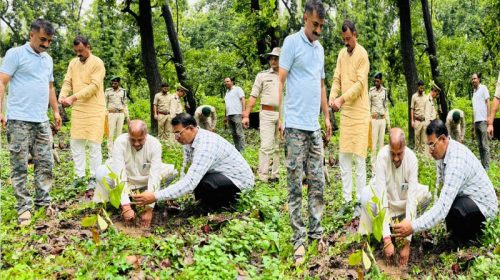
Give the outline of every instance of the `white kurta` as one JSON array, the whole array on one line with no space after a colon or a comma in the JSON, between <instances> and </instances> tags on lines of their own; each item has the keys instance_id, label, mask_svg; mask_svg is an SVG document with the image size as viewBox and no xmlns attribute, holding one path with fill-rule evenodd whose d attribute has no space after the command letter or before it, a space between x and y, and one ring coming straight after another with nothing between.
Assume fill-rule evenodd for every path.
<instances>
[{"instance_id":1,"label":"white kurta","mask_svg":"<svg viewBox=\"0 0 500 280\"><path fill-rule=\"evenodd\" d=\"M377 157L376 167L376 177L370 183L379 199L381 199L383 207L387 210L383 227L383 237L391 235L389 224L391 218L405 214L405 218L411 221L416 218L417 206L425 200L431 198L431 194L428 190L428 186L422 185L418 183L418 162L417 158L412 150L406 147L404 152L404 156L400 167L396 168L391 159L390 150L389 145L385 145L380 151ZM372 232L372 226L371 219L366 208L366 204L370 202L372 193L370 187L365 189L361 197L361 202L363 205L360 220L360 233ZM411 235L407 238L411 241Z\"/></svg>"}]
</instances>

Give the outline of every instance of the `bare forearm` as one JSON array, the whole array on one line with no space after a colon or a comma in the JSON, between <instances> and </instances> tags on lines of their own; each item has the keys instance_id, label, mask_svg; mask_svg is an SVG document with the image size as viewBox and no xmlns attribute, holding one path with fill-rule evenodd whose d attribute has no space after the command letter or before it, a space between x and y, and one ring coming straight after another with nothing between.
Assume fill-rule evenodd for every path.
<instances>
[{"instance_id":1,"label":"bare forearm","mask_svg":"<svg viewBox=\"0 0 500 280\"><path fill-rule=\"evenodd\" d=\"M256 102L256 98L252 96L250 96L246 107L243 113L243 117L249 117L249 115L252 110L252 109Z\"/></svg>"},{"instance_id":2,"label":"bare forearm","mask_svg":"<svg viewBox=\"0 0 500 280\"><path fill-rule=\"evenodd\" d=\"M49 93L49 102L50 106L55 114L59 114L59 109L57 99L55 92L56 91L52 88Z\"/></svg>"}]
</instances>

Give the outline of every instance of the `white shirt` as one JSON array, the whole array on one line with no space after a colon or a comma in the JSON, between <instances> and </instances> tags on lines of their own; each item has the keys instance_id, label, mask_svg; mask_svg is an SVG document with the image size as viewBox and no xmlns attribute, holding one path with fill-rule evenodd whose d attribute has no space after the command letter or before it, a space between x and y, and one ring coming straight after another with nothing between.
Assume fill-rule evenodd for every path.
<instances>
[{"instance_id":1,"label":"white shirt","mask_svg":"<svg viewBox=\"0 0 500 280\"><path fill-rule=\"evenodd\" d=\"M443 187L439 197L431 209L412 222L413 231L417 232L430 229L447 216L453 203L458 196L466 196L474 201L486 219L495 216L498 210L498 201L492 183L480 162L472 152L465 146L451 139L450 139L444 159L436 161L438 181L443 182Z\"/></svg>"},{"instance_id":2,"label":"white shirt","mask_svg":"<svg viewBox=\"0 0 500 280\"><path fill-rule=\"evenodd\" d=\"M400 166L396 168L392 161L390 153L390 148L387 144L378 153L376 165L375 190L377 197L381 198L383 207L387 210L386 217L395 217L405 213L406 220L413 220L416 216L418 202L426 196L431 197L427 186L420 185L418 182L418 161L416 156L412 150L405 146L403 159ZM386 218L383 227L383 236L390 236L389 220ZM407 238L411 240L411 236Z\"/></svg>"},{"instance_id":3,"label":"white shirt","mask_svg":"<svg viewBox=\"0 0 500 280\"><path fill-rule=\"evenodd\" d=\"M244 98L244 93L241 87L235 86L233 86L231 90L227 91L224 100L225 98L226 114L228 116L233 115L242 114L243 109L242 106L241 98Z\"/></svg>"},{"instance_id":4,"label":"white shirt","mask_svg":"<svg viewBox=\"0 0 500 280\"><path fill-rule=\"evenodd\" d=\"M486 100L489 100L489 92L485 85L480 84L477 89L474 90L472 99L474 122L485 121L487 120L487 109Z\"/></svg>"},{"instance_id":5,"label":"white shirt","mask_svg":"<svg viewBox=\"0 0 500 280\"><path fill-rule=\"evenodd\" d=\"M184 145L184 159L181 174L182 178L174 184L162 190L154 192L157 200L174 199L193 191L198 185L203 177L208 173L219 173L225 176L233 182L235 186L242 190L252 189L254 182L254 176L248 164L235 147L222 137L212 132L199 128L192 144ZM184 177L184 170L189 163L191 165Z\"/></svg>"},{"instance_id":6,"label":"white shirt","mask_svg":"<svg viewBox=\"0 0 500 280\"><path fill-rule=\"evenodd\" d=\"M141 150L137 151L131 144L128 133L124 133L117 138L114 142L111 158L109 164L112 171L120 177L122 182L127 182L126 187L133 189L137 187L147 186L148 191L153 192L160 188L160 183L163 166L161 159L162 151L160 142L154 137L148 134L144 145ZM128 195L122 196L122 204L129 203ZM128 193L124 190L123 194Z\"/></svg>"}]
</instances>

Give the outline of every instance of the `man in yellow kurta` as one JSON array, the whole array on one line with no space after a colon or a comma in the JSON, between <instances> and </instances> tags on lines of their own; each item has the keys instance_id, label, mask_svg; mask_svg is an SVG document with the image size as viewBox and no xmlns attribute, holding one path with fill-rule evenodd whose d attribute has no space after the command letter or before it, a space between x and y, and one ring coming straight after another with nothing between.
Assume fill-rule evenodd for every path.
<instances>
[{"instance_id":1,"label":"man in yellow kurta","mask_svg":"<svg viewBox=\"0 0 500 280\"><path fill-rule=\"evenodd\" d=\"M82 36L77 36L72 44L77 57L71 60L65 77L59 98L59 102L65 107L72 106L71 133L71 150L74 163L75 173L77 177L75 181L75 186L84 184L86 162L85 147L87 143L89 147L90 165L90 179L88 183L86 194L89 198L93 196L93 191L96 185L95 176L95 172L102 162L101 143L103 138L106 109L104 93L104 85L105 69L104 64L101 59L91 54L91 47L88 39Z\"/></svg>"},{"instance_id":2,"label":"man in yellow kurta","mask_svg":"<svg viewBox=\"0 0 500 280\"><path fill-rule=\"evenodd\" d=\"M369 132L370 110L368 96L368 83L369 61L366 50L358 43L356 39L357 35L354 23L349 20L345 20L342 26L342 35L345 46L339 53L333 79L333 83L330 95L329 105L336 111L341 110L340 124L339 159L343 189L343 197L346 202L352 201L352 162L355 158L357 173L357 201L359 201L359 196L366 183L366 165L365 161L367 154ZM359 215L359 209L356 209L355 216ZM355 205L359 206L359 202Z\"/></svg>"}]
</instances>

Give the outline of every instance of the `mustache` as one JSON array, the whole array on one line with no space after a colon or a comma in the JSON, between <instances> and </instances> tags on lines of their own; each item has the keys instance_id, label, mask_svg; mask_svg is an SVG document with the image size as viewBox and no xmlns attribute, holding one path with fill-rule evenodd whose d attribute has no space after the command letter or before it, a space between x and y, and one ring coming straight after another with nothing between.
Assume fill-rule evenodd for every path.
<instances>
[{"instance_id":1,"label":"mustache","mask_svg":"<svg viewBox=\"0 0 500 280\"><path fill-rule=\"evenodd\" d=\"M320 34L315 31L313 31L313 35L318 36L316 37L320 37Z\"/></svg>"},{"instance_id":2,"label":"mustache","mask_svg":"<svg viewBox=\"0 0 500 280\"><path fill-rule=\"evenodd\" d=\"M40 45L39 47L45 50L49 48L43 45Z\"/></svg>"}]
</instances>

